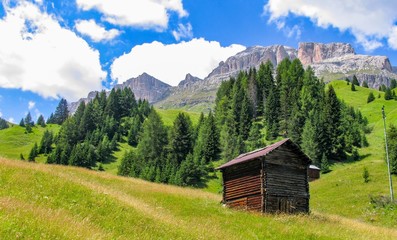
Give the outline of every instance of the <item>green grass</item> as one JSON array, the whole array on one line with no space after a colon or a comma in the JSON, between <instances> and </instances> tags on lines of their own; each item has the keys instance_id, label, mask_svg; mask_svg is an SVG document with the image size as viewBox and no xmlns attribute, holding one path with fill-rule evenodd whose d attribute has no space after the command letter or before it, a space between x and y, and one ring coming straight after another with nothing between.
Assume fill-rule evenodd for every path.
<instances>
[{"instance_id":1,"label":"green grass","mask_svg":"<svg viewBox=\"0 0 397 240\"><path fill-rule=\"evenodd\" d=\"M384 146L384 130L381 109L384 105L388 124L397 122L397 101L391 100L386 101L383 97L385 93L372 89L357 87L355 92L352 92L345 81L334 81L332 84L339 98L344 100L348 104L358 109L368 118L372 131L367 137L370 146L359 150L359 152L363 159L359 161L350 163L337 163L332 166L332 172L328 174L322 175L320 180L311 183L311 207L325 213L330 213L353 218L372 223L385 226L397 227L397 206L392 209L377 209L370 205L370 195L375 196L384 195L389 197L389 186L387 170L387 166L384 157L385 153ZM370 182L365 184L362 175L364 166L368 168L370 175ZM372 91L376 98L374 102L367 103L367 96ZM397 192L397 178L393 175L394 187L394 192ZM377 97L380 92L382 98Z\"/></svg>"},{"instance_id":2,"label":"green grass","mask_svg":"<svg viewBox=\"0 0 397 240\"><path fill-rule=\"evenodd\" d=\"M114 154L116 161L103 165L108 173L91 171L79 168L34 164L12 160L0 159L0 239L26 238L31 239L82 239L86 238L105 239L273 239L397 239L397 208L374 208L370 203L370 195L387 195L389 191L387 175L387 167L384 160L383 127L381 107L385 106L388 123L397 123L397 101L391 100L385 101L383 97L377 98L379 91L358 87L356 92L352 92L344 80L331 82L341 100L357 108L368 118L372 132L367 136L370 146L359 150L362 160L355 162L336 163L331 166L332 172L321 176L319 180L310 183L310 202L311 214L294 216L276 215L264 215L242 212L222 207L220 203L220 172L212 173L205 189L192 189L145 182L141 180L115 176L119 162L125 150L133 148L122 142ZM43 129L35 128L33 134L26 136L22 128L15 127L0 131L0 153L7 158L19 158L19 152L29 152L34 142L40 140ZM179 110L158 110L167 126L171 126ZM370 182L365 184L362 175L364 166L368 168L370 175ZM375 96L375 101L367 104L366 99L371 90ZM196 124L199 114L192 114L192 121ZM396 192L397 178L393 177Z\"/></svg>"},{"instance_id":3,"label":"green grass","mask_svg":"<svg viewBox=\"0 0 397 240\"><path fill-rule=\"evenodd\" d=\"M158 239L396 239L397 230L372 225L361 221L329 214L321 213L314 209L312 214L291 216L283 215L263 215L237 211L222 207L220 203L220 195L197 190L152 183L140 180L115 176L108 173L92 171L80 168L49 165L12 160L0 159L0 239L7 239Z\"/></svg>"},{"instance_id":4,"label":"green grass","mask_svg":"<svg viewBox=\"0 0 397 240\"><path fill-rule=\"evenodd\" d=\"M157 109L156 107L156 111L158 112L162 119L163 123L167 126L172 126L174 121L179 113L183 112L189 115L193 124L193 125L197 124L201 113L195 112L187 112L183 110L177 109Z\"/></svg>"},{"instance_id":5,"label":"green grass","mask_svg":"<svg viewBox=\"0 0 397 240\"><path fill-rule=\"evenodd\" d=\"M0 130L0 156L12 159L20 159L20 154L22 153L26 160L29 154L29 153L35 142L39 145L43 134L46 129L53 132L55 135L59 130L60 126L51 124L43 128L39 126L32 127L32 133L27 134L24 128L17 125L13 125L12 127L6 129ZM44 161L45 156L42 156L38 158L37 157L37 161Z\"/></svg>"}]
</instances>

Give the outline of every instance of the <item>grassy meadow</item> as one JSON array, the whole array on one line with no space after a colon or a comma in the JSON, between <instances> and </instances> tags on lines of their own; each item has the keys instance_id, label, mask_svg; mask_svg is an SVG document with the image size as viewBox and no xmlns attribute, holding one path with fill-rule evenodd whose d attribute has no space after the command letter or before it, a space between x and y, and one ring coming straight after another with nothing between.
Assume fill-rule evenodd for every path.
<instances>
[{"instance_id":1,"label":"grassy meadow","mask_svg":"<svg viewBox=\"0 0 397 240\"><path fill-rule=\"evenodd\" d=\"M392 123L397 124L397 101L391 100L385 101L382 93L372 89L356 87L357 91L352 92L344 80L331 82L339 98L358 109L367 117L372 131L367 137L370 146L359 150L362 160L354 162L348 161L335 163L331 166L332 172L322 175L320 179L310 183L310 215L263 215L238 211L226 208L221 205L221 182L219 173L211 173L205 189L192 189L152 183L137 179L116 176L118 164L125 151L133 148L124 143L119 144L119 151L114 153L114 161L102 165L107 172L101 172L72 167L31 163L7 159L19 159L19 154L23 152L25 159L35 141L39 142L44 129L39 127L34 129L32 134L25 134L23 128L17 126L0 131L0 239L175 239L397 239L397 206L377 207L371 204L370 197L383 195L388 196L389 190L387 168L384 158L383 124L381 110L384 105L388 124ZM179 110L158 110L166 126L171 126ZM371 180L365 184L362 175L364 167L368 169ZM367 95L372 91L376 97L375 101L367 104ZM190 113L193 124L197 123L200 114ZM397 194L397 178L393 176L394 190ZM48 126L55 132L59 130L59 126Z\"/></svg>"},{"instance_id":2,"label":"grassy meadow","mask_svg":"<svg viewBox=\"0 0 397 240\"><path fill-rule=\"evenodd\" d=\"M285 215L262 215L227 209L220 204L221 196L199 190L152 183L136 179L119 177L105 172L97 172L80 168L50 165L11 160L0 159L0 239L164 239L396 239L397 229L376 226L359 220L313 210L312 214L291 216Z\"/></svg>"}]
</instances>

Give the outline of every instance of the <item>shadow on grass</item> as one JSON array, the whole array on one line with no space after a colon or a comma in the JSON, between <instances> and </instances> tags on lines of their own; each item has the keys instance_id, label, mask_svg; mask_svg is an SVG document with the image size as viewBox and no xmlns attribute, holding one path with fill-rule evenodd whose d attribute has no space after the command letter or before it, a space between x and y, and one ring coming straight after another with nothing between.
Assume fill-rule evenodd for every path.
<instances>
[{"instance_id":1,"label":"shadow on grass","mask_svg":"<svg viewBox=\"0 0 397 240\"><path fill-rule=\"evenodd\" d=\"M196 187L202 189L207 188L208 186L208 182L213 179L218 179L217 175L216 175L215 171L211 171L213 172L210 172L204 177L202 181L195 186Z\"/></svg>"}]
</instances>

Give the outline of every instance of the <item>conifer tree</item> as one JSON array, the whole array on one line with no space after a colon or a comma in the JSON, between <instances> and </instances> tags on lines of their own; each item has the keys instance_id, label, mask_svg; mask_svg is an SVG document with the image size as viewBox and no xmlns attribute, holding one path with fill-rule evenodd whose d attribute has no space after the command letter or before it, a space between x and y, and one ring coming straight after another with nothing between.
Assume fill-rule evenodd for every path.
<instances>
[{"instance_id":1,"label":"conifer tree","mask_svg":"<svg viewBox=\"0 0 397 240\"><path fill-rule=\"evenodd\" d=\"M50 121L50 123L58 124L60 125L68 118L69 114L68 105L66 99L64 99L62 98L59 103L56 109L54 114L53 115L53 120Z\"/></svg>"},{"instance_id":2,"label":"conifer tree","mask_svg":"<svg viewBox=\"0 0 397 240\"><path fill-rule=\"evenodd\" d=\"M365 88L369 88L367 81L364 81L363 84L364 89Z\"/></svg>"},{"instance_id":3,"label":"conifer tree","mask_svg":"<svg viewBox=\"0 0 397 240\"><path fill-rule=\"evenodd\" d=\"M330 157L338 159L344 157L343 149L344 145L343 136L341 129L341 105L337 97L333 87L330 84L325 100L324 111L325 131L330 141L330 145L331 149L330 155L326 154L327 158Z\"/></svg>"},{"instance_id":4,"label":"conifer tree","mask_svg":"<svg viewBox=\"0 0 397 240\"><path fill-rule=\"evenodd\" d=\"M194 150L194 156L195 160L198 160L205 164L218 159L220 151L219 142L219 133L216 125L214 116L211 111L206 118L204 124L200 128L198 136Z\"/></svg>"},{"instance_id":5,"label":"conifer tree","mask_svg":"<svg viewBox=\"0 0 397 240\"><path fill-rule=\"evenodd\" d=\"M193 136L194 134L192 124L189 116L183 113L179 113L174 121L170 136L170 149L172 157L175 159L178 165L182 163L186 158L188 154L193 152Z\"/></svg>"},{"instance_id":6,"label":"conifer tree","mask_svg":"<svg viewBox=\"0 0 397 240\"><path fill-rule=\"evenodd\" d=\"M37 151L41 154L47 154L51 152L52 148L53 138L53 133L47 130L44 133L39 146L39 151Z\"/></svg>"},{"instance_id":7,"label":"conifer tree","mask_svg":"<svg viewBox=\"0 0 397 240\"><path fill-rule=\"evenodd\" d=\"M24 118L22 118L19 124L19 126L24 127L25 127L25 123Z\"/></svg>"},{"instance_id":8,"label":"conifer tree","mask_svg":"<svg viewBox=\"0 0 397 240\"><path fill-rule=\"evenodd\" d=\"M353 84L357 86L360 86L359 82L356 76L357 75L353 75L352 85Z\"/></svg>"},{"instance_id":9,"label":"conifer tree","mask_svg":"<svg viewBox=\"0 0 397 240\"><path fill-rule=\"evenodd\" d=\"M392 92L390 88L386 88L384 98L386 99L384 100L389 100L393 99Z\"/></svg>"},{"instance_id":10,"label":"conifer tree","mask_svg":"<svg viewBox=\"0 0 397 240\"><path fill-rule=\"evenodd\" d=\"M37 125L38 125L44 128L46 126L45 121L43 115L40 115L37 121Z\"/></svg>"},{"instance_id":11,"label":"conifer tree","mask_svg":"<svg viewBox=\"0 0 397 240\"><path fill-rule=\"evenodd\" d=\"M38 152L38 148L37 143L35 143L30 152L28 157L28 161L35 161L36 156L37 158Z\"/></svg>"},{"instance_id":12,"label":"conifer tree","mask_svg":"<svg viewBox=\"0 0 397 240\"><path fill-rule=\"evenodd\" d=\"M137 146L139 138L139 135L141 131L142 124L139 116L135 116L134 118L133 116L133 120L131 126L131 127L128 134L128 141L127 139L128 144L135 147L136 146Z\"/></svg>"},{"instance_id":13,"label":"conifer tree","mask_svg":"<svg viewBox=\"0 0 397 240\"><path fill-rule=\"evenodd\" d=\"M262 133L261 132L263 127L261 123L259 122L254 122L251 127L247 141L246 146L246 150L248 151L252 151L256 149L263 148L265 145L263 139Z\"/></svg>"},{"instance_id":14,"label":"conifer tree","mask_svg":"<svg viewBox=\"0 0 397 240\"><path fill-rule=\"evenodd\" d=\"M353 82L351 85L351 91L356 91L355 84Z\"/></svg>"},{"instance_id":15,"label":"conifer tree","mask_svg":"<svg viewBox=\"0 0 397 240\"><path fill-rule=\"evenodd\" d=\"M325 154L323 154L321 160L321 173L325 174L330 172L331 171L330 168L328 159Z\"/></svg>"},{"instance_id":16,"label":"conifer tree","mask_svg":"<svg viewBox=\"0 0 397 240\"><path fill-rule=\"evenodd\" d=\"M373 93L371 92L370 92L367 99L367 103L369 103L375 100L375 97Z\"/></svg>"}]
</instances>

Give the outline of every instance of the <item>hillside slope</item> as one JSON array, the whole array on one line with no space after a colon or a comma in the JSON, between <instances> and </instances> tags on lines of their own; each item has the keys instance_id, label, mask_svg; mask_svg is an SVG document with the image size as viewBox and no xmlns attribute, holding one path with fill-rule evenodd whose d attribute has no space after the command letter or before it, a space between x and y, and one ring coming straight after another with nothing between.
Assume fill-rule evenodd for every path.
<instances>
[{"instance_id":1,"label":"hillside slope","mask_svg":"<svg viewBox=\"0 0 397 240\"><path fill-rule=\"evenodd\" d=\"M236 211L221 207L220 202L221 196L196 190L151 183L140 180L125 178L78 168L30 163L12 160L0 159L0 239L26 238L33 239L193 239L387 239L397 239L397 230L374 226L359 221L333 215L321 214L314 208L311 215L290 216L278 215L261 215Z\"/></svg>"},{"instance_id":2,"label":"hillside slope","mask_svg":"<svg viewBox=\"0 0 397 240\"><path fill-rule=\"evenodd\" d=\"M349 105L359 109L368 120L372 131L367 137L370 146L359 150L362 160L355 162L349 162L337 163L332 166L332 172L328 174L322 175L320 180L316 181L311 184L311 199L312 207L324 212L346 216L382 225L397 227L397 210L395 207L390 209L380 208L375 208L370 205L370 196L378 196L380 195L389 196L389 186L386 163L384 159L384 136L383 123L381 109L384 105L388 124L396 124L397 120L397 101L391 100L384 100L384 93L369 88L356 87L357 91L352 92L345 81L335 81L330 84L332 84L336 92L338 97L344 101ZM370 183L364 183L362 175L364 166L368 168L370 175ZM367 104L367 96L372 91L376 97L375 101ZM397 183L397 177L393 176L394 183ZM394 184L394 192L397 192L396 184ZM377 98L380 93L381 98Z\"/></svg>"}]
</instances>

